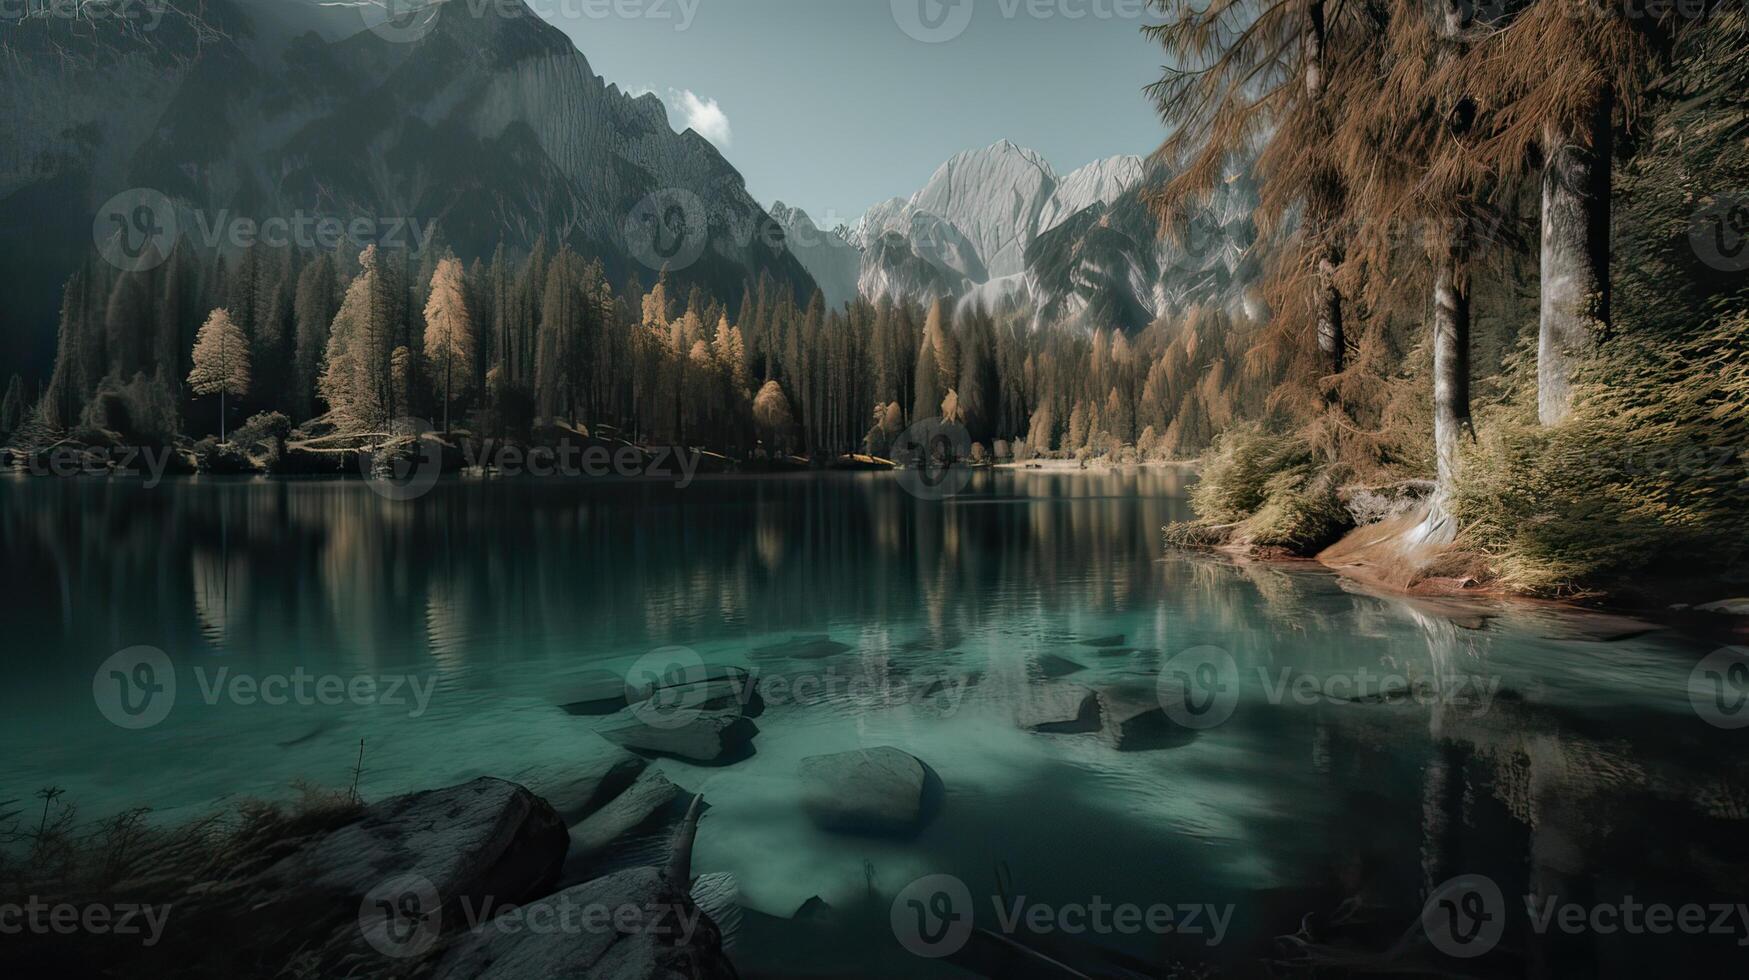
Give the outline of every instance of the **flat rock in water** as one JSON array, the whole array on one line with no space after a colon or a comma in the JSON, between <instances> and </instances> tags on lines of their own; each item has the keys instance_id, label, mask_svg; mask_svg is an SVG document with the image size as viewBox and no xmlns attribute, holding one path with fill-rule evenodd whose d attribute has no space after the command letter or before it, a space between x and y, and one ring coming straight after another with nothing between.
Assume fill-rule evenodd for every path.
<instances>
[{"instance_id":1,"label":"flat rock in water","mask_svg":"<svg viewBox=\"0 0 1749 980\"><path fill-rule=\"evenodd\" d=\"M692 900L685 882L672 881L665 869L635 868L600 878L526 905L461 937L435 966L434 980L529 980L535 978L595 980L731 980L737 975L724 953L719 928ZM615 913L605 917L587 913L603 908ZM566 928L542 927L554 923Z\"/></svg>"},{"instance_id":2,"label":"flat rock in water","mask_svg":"<svg viewBox=\"0 0 1749 980\"><path fill-rule=\"evenodd\" d=\"M598 729L602 736L633 751L682 759L703 764L721 765L739 761L752 754L752 739L759 732L755 723L746 717L738 703L712 709L684 709L672 712L659 709L642 715L638 706L633 706Z\"/></svg>"},{"instance_id":3,"label":"flat rock in water","mask_svg":"<svg viewBox=\"0 0 1749 980\"><path fill-rule=\"evenodd\" d=\"M1173 747L1184 744L1193 739L1196 733L1178 726L1165 713L1157 690L1152 684L1102 686L1097 692L1101 716L1101 735L1112 747L1120 751L1135 751Z\"/></svg>"},{"instance_id":4,"label":"flat rock in water","mask_svg":"<svg viewBox=\"0 0 1749 980\"><path fill-rule=\"evenodd\" d=\"M1613 642L1638 637L1664 628L1658 624L1643 620L1615 614L1579 610L1562 613L1539 631L1539 635L1549 639L1597 642Z\"/></svg>"},{"instance_id":5,"label":"flat rock in water","mask_svg":"<svg viewBox=\"0 0 1749 980\"><path fill-rule=\"evenodd\" d=\"M587 670L559 678L549 700L570 714L581 716L593 716L610 715L626 707L628 703L627 686L624 678L610 671L602 670Z\"/></svg>"},{"instance_id":6,"label":"flat rock in water","mask_svg":"<svg viewBox=\"0 0 1749 980\"><path fill-rule=\"evenodd\" d=\"M1093 689L1074 683L1058 682L1028 687L1015 712L1016 722L1021 728L1044 734L1066 734L1095 732L1101 729L1100 701Z\"/></svg>"},{"instance_id":7,"label":"flat rock in water","mask_svg":"<svg viewBox=\"0 0 1749 980\"><path fill-rule=\"evenodd\" d=\"M1064 677L1086 669L1084 665L1061 655L1047 653L1034 657L1033 664L1038 673L1043 677L1048 679Z\"/></svg>"},{"instance_id":8,"label":"flat rock in water","mask_svg":"<svg viewBox=\"0 0 1749 980\"><path fill-rule=\"evenodd\" d=\"M909 754L890 746L803 758L798 769L802 781L804 807L816 824L826 830L876 834L907 834L916 832L931 818L940 795L940 780L927 765Z\"/></svg>"},{"instance_id":9,"label":"flat rock in water","mask_svg":"<svg viewBox=\"0 0 1749 980\"><path fill-rule=\"evenodd\" d=\"M1112 647L1123 647L1127 641L1127 636L1123 634L1109 636L1079 641L1080 645L1097 648Z\"/></svg>"},{"instance_id":10,"label":"flat rock in water","mask_svg":"<svg viewBox=\"0 0 1749 980\"><path fill-rule=\"evenodd\" d=\"M1739 616L1749 616L1749 598L1734 598L1704 604L1696 607L1697 611L1711 613Z\"/></svg>"},{"instance_id":11,"label":"flat rock in water","mask_svg":"<svg viewBox=\"0 0 1749 980\"><path fill-rule=\"evenodd\" d=\"M632 693L644 695L638 702L658 712L672 712L686 710L718 710L735 707L747 718L756 718L763 714L765 705L753 675L747 669L731 666L711 666L668 674L645 691Z\"/></svg>"},{"instance_id":12,"label":"flat rock in water","mask_svg":"<svg viewBox=\"0 0 1749 980\"><path fill-rule=\"evenodd\" d=\"M851 650L851 646L831 639L829 635L797 636L785 641L756 648L751 651L752 656L763 658L784 657L803 660L816 660L838 655Z\"/></svg>"},{"instance_id":13,"label":"flat rock in water","mask_svg":"<svg viewBox=\"0 0 1749 980\"><path fill-rule=\"evenodd\" d=\"M573 763L548 763L528 768L515 775L512 779L549 803L568 826L583 820L632 785L648 764L646 760L600 738L590 737L587 757Z\"/></svg>"},{"instance_id":14,"label":"flat rock in water","mask_svg":"<svg viewBox=\"0 0 1749 980\"><path fill-rule=\"evenodd\" d=\"M667 809L679 795L680 790L662 774L653 770L647 770L641 774L633 784L585 819L571 826L569 832L570 847L565 864L565 877L573 879L586 870L589 863L617 839Z\"/></svg>"}]
</instances>

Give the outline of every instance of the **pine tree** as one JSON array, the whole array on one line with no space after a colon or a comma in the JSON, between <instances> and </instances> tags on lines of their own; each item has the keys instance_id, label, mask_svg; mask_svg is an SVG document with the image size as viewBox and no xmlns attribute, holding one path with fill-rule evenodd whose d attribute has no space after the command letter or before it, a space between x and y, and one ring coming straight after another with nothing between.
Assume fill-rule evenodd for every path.
<instances>
[{"instance_id":1,"label":"pine tree","mask_svg":"<svg viewBox=\"0 0 1749 980\"><path fill-rule=\"evenodd\" d=\"M241 328L233 321L228 310L215 309L197 334L192 354L193 368L187 380L194 394L205 396L217 393L220 397L220 442L224 442L226 396L241 397L249 393L251 382L249 343Z\"/></svg>"},{"instance_id":2,"label":"pine tree","mask_svg":"<svg viewBox=\"0 0 1749 980\"><path fill-rule=\"evenodd\" d=\"M433 271L424 312L424 352L434 378L441 382L444 402L444 432L451 431L450 411L458 385L465 388L471 378L475 343L473 323L464 295L464 275L460 261L452 256L441 260Z\"/></svg>"}]
</instances>

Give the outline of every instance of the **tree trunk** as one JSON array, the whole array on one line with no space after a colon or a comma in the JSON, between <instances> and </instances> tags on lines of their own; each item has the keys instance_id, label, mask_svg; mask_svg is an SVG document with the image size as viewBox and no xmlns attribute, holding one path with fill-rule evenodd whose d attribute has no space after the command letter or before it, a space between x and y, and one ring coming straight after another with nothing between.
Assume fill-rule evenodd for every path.
<instances>
[{"instance_id":1,"label":"tree trunk","mask_svg":"<svg viewBox=\"0 0 1749 980\"><path fill-rule=\"evenodd\" d=\"M1566 418L1571 406L1571 381L1574 370L1607 337L1610 326L1611 100L1602 95L1587 132L1562 132L1551 127L1545 134L1545 161L1542 184L1541 255L1541 305L1537 372L1539 418L1543 425L1556 425Z\"/></svg>"},{"instance_id":2,"label":"tree trunk","mask_svg":"<svg viewBox=\"0 0 1749 980\"><path fill-rule=\"evenodd\" d=\"M226 412L225 395L225 390L221 388L221 396L220 445L223 445L225 441L225 416Z\"/></svg>"},{"instance_id":3,"label":"tree trunk","mask_svg":"<svg viewBox=\"0 0 1749 980\"><path fill-rule=\"evenodd\" d=\"M1435 256L1433 346L1434 430L1439 489L1442 495L1455 487L1460 444L1474 438L1470 406L1470 341L1471 317L1467 246L1461 233Z\"/></svg>"},{"instance_id":4,"label":"tree trunk","mask_svg":"<svg viewBox=\"0 0 1749 980\"><path fill-rule=\"evenodd\" d=\"M1317 259L1316 296L1317 333L1320 350L1326 355L1328 367L1332 374L1339 374L1345 369L1345 340L1343 318L1342 297L1334 281L1342 258L1336 247L1326 246Z\"/></svg>"}]
</instances>

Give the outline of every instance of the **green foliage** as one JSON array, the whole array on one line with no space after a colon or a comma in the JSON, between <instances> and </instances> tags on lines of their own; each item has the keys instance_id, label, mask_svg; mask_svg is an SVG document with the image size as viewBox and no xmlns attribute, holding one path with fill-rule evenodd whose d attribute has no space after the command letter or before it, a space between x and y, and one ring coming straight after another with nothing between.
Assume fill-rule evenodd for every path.
<instances>
[{"instance_id":1,"label":"green foliage","mask_svg":"<svg viewBox=\"0 0 1749 980\"><path fill-rule=\"evenodd\" d=\"M1576 389L1573 415L1559 427L1537 426L1533 391L1482 415L1479 440L1463 457L1460 484L1450 507L1464 529L1462 543L1486 555L1504 584L1540 594L1568 594L1621 581L1641 570L1681 574L1735 566L1749 555L1749 313L1721 319L1678 342L1629 330L1606 346Z\"/></svg>"},{"instance_id":2,"label":"green foliage","mask_svg":"<svg viewBox=\"0 0 1749 980\"><path fill-rule=\"evenodd\" d=\"M1201 520L1214 524L1236 523L1250 516L1262 507L1271 494L1271 480L1285 471L1298 471L1310 464L1312 458L1309 446L1295 436L1275 433L1257 423L1241 423L1218 436L1203 459L1201 478L1191 492L1191 501Z\"/></svg>"}]
</instances>

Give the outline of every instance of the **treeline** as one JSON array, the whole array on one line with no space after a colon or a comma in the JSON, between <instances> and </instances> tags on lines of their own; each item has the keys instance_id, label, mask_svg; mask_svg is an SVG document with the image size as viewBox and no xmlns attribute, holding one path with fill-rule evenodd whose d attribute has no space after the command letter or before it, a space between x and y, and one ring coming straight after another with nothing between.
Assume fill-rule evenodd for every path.
<instances>
[{"instance_id":1,"label":"treeline","mask_svg":"<svg viewBox=\"0 0 1749 980\"><path fill-rule=\"evenodd\" d=\"M254 247L202 259L184 242L153 270L120 271L93 259L66 286L55 369L39 398L25 399L4 430L21 446L60 439L156 444L234 430L246 418L273 412L313 431L378 432L404 416L431 420L436 427L523 438L546 426L609 427L631 441L702 446L741 456L759 451L831 456L855 452L886 453L905 426L930 417L960 423L985 451L1169 457L1194 456L1236 414L1261 404L1269 386L1235 382L1252 327L1222 311L1197 311L1134 334L1031 332L1021 317L997 318L977 308L860 301L829 310L819 294L800 298L763 276L730 303L661 274L609 284L601 262L563 247L463 262L440 245L415 254L369 246L353 254Z\"/></svg>"}]
</instances>

